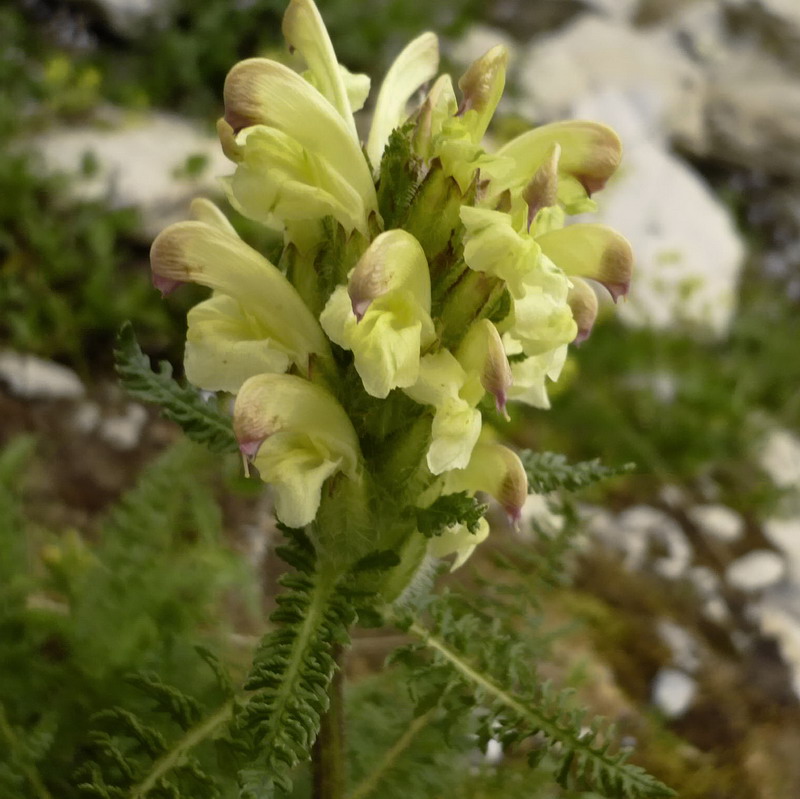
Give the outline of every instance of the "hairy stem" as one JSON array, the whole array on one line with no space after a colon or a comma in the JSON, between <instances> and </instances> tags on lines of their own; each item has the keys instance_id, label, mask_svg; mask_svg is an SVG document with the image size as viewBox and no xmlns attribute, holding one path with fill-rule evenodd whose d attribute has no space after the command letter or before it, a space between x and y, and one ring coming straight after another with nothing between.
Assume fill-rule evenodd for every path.
<instances>
[{"instance_id":1,"label":"hairy stem","mask_svg":"<svg viewBox=\"0 0 800 799\"><path fill-rule=\"evenodd\" d=\"M173 769L189 751L211 735L219 728L231 719L233 710L233 699L223 705L214 713L189 730L173 747L154 763L151 769L143 780L131 790L130 799L143 799L157 784L159 780Z\"/></svg>"},{"instance_id":2,"label":"hairy stem","mask_svg":"<svg viewBox=\"0 0 800 799\"><path fill-rule=\"evenodd\" d=\"M344 678L341 666L343 649L339 644L334 651L334 658L337 664L330 687L330 707L321 720L320 730L312 750L313 799L343 799L346 780L345 767L345 752L344 705L343 690Z\"/></svg>"},{"instance_id":3,"label":"hairy stem","mask_svg":"<svg viewBox=\"0 0 800 799\"><path fill-rule=\"evenodd\" d=\"M399 758L408 748L418 733L429 724L435 713L435 708L413 719L404 732L391 747L387 750L375 769L365 776L348 797L348 799L364 799L372 795L386 774L394 765Z\"/></svg>"}]
</instances>

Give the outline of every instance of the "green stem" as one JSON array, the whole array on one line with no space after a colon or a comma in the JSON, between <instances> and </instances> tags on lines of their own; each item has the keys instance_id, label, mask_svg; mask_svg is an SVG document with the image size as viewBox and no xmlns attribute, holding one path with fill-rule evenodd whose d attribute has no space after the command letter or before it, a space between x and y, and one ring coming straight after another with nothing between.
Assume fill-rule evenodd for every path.
<instances>
[{"instance_id":1,"label":"green stem","mask_svg":"<svg viewBox=\"0 0 800 799\"><path fill-rule=\"evenodd\" d=\"M231 719L233 711L233 699L223 705L213 714L191 729L166 753L154 763L152 768L141 782L131 790L130 799L142 799L157 785L158 781L175 767L187 753L205 739L209 737L220 727Z\"/></svg>"},{"instance_id":2,"label":"green stem","mask_svg":"<svg viewBox=\"0 0 800 799\"><path fill-rule=\"evenodd\" d=\"M347 799L364 799L372 795L386 774L410 745L419 732L428 725L436 712L435 708L413 719L404 732L386 752L374 770L368 774L364 778L355 788Z\"/></svg>"},{"instance_id":3,"label":"green stem","mask_svg":"<svg viewBox=\"0 0 800 799\"><path fill-rule=\"evenodd\" d=\"M313 799L343 799L346 785L345 728L343 686L344 680L341 664L343 651L341 646L337 646L334 657L338 665L330 685L330 707L321 720L320 730L312 750Z\"/></svg>"}]
</instances>

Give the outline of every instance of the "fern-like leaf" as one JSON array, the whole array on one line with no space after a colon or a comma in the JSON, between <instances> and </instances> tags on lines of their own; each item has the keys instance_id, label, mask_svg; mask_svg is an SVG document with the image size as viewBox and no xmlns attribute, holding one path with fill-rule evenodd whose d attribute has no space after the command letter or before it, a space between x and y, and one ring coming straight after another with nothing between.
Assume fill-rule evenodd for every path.
<instances>
[{"instance_id":1,"label":"fern-like leaf","mask_svg":"<svg viewBox=\"0 0 800 799\"><path fill-rule=\"evenodd\" d=\"M479 737L483 744L493 737L508 746L527 741L536 745L530 761L534 766L545 752L549 754L557 781L563 786L588 788L612 799L651 799L673 796L674 792L640 768L627 763L628 751L613 751L613 730L596 720L587 726L584 720L585 711L575 708L570 691L560 691L539 680L531 665L532 659L516 635L509 635L500 627L465 609L462 602L452 601L447 595L431 603L432 629L413 619L398 619L399 625L421 641L395 652L394 659L410 669L413 687L418 698L418 713L435 706L450 707L457 720L465 707L481 707Z\"/></svg>"},{"instance_id":2,"label":"fern-like leaf","mask_svg":"<svg viewBox=\"0 0 800 799\"><path fill-rule=\"evenodd\" d=\"M477 531L479 522L489 507L465 492L459 492L451 494L445 494L436 499L429 507L415 510L418 531L427 537L439 535L448 527L459 523L464 524L472 534Z\"/></svg>"},{"instance_id":3,"label":"fern-like leaf","mask_svg":"<svg viewBox=\"0 0 800 799\"><path fill-rule=\"evenodd\" d=\"M149 357L143 353L135 335L132 325L127 321L119 332L114 352L116 371L125 389L135 398L159 405L165 417L177 423L192 440L205 445L212 451L217 453L235 451L237 447L230 419L205 402L196 389L178 384L172 376L172 367L167 361L161 361L157 371L152 370Z\"/></svg>"},{"instance_id":4,"label":"fern-like leaf","mask_svg":"<svg viewBox=\"0 0 800 799\"><path fill-rule=\"evenodd\" d=\"M242 796L254 799L267 799L279 791L291 791L291 770L299 763L307 760L320 728L321 720L329 705L328 689L337 665L334 654L336 646L348 642L348 629L355 619L355 612L345 589L339 587L340 580L316 570L313 546L301 531L283 531L290 535L290 543L280 549L280 554L298 570L280 578L285 590L277 599L278 607L270 618L276 628L262 640L245 687L255 692L238 717L238 736L247 749L249 767L240 773Z\"/></svg>"},{"instance_id":5,"label":"fern-like leaf","mask_svg":"<svg viewBox=\"0 0 800 799\"><path fill-rule=\"evenodd\" d=\"M561 489L575 491L607 479L632 472L635 468L635 464L629 463L616 467L605 466L597 459L569 465L564 455L551 452L535 452L528 450L520 454L528 477L529 487L532 492L545 493Z\"/></svg>"}]
</instances>

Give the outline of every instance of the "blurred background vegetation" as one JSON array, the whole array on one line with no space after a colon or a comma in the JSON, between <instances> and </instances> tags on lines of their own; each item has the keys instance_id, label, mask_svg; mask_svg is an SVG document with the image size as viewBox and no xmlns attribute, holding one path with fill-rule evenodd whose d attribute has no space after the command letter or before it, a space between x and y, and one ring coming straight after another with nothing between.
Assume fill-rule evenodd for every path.
<instances>
[{"instance_id":1,"label":"blurred background vegetation","mask_svg":"<svg viewBox=\"0 0 800 799\"><path fill-rule=\"evenodd\" d=\"M0 9L0 579L0 797L68 797L90 745L86 718L115 704L140 708L141 689L123 676L148 670L211 703L220 682L193 646L208 646L240 677L270 605L275 577L265 502L232 461L210 459L185 443L169 424L126 400L113 381L112 342L123 321L132 320L146 353L180 364L187 307L199 296L190 289L162 302L150 286L147 256L153 220L105 178L99 190L83 191L104 169L90 145L63 171L64 131L111 131L165 114L170 124L190 126L194 137L167 179L191 193L213 186L205 143L221 110L221 85L230 66L245 56L280 53L283 0L177 0L139 13L137 4L20 0ZM773 63L777 102L761 121L765 144L721 146L732 134L705 107L709 138L702 143L666 133L668 149L690 168L732 221L745 254L731 324L713 334L697 318L665 326L628 325L609 317L572 356L549 412L515 410L502 432L521 446L617 465L635 461L638 471L582 494L569 530L602 527L567 559L572 582L543 580L568 548L548 526L552 513L531 509L533 533L495 530L495 545L519 565L502 579L521 597L548 593L535 612L522 611L520 624L544 624L530 636L558 682L574 685L589 705L620 722L644 764L686 797L797 797L800 768L791 754L800 743L800 567L799 563L800 299L796 242L800 233L800 170L769 153L800 145L800 132L779 121L800 106L800 17L781 21L771 2L615 0L442 0L438 2L323 0L319 3L342 63L378 77L405 41L428 28L446 37L446 63L457 65L478 25L491 25L519 48L524 66L529 48L594 14L635 37L666 30L711 83L727 63L714 48L742 49ZM395 764L417 796L573 796L523 776L515 761L479 751L467 736L448 762L431 759L426 737L437 732L425 725ZM386 647L378 636L356 645L352 659L354 718L354 781L410 723L411 705L398 698L395 672L374 676ZM780 557L775 580L734 580L736 563L754 552ZM71 369L68 391L36 386L28 355ZM665 672L683 673L692 698L679 712L660 700L656 685ZM489 548L459 580L469 587L496 567ZM540 112L520 101L504 108L508 131ZM730 511L728 533L710 530L708 507ZM241 219L233 219L245 237L267 249L275 243ZM510 91L519 100L538 73L520 68ZM680 643L661 631L665 622L680 629ZM667 573L662 565L683 558L682 570Z\"/></svg>"}]
</instances>

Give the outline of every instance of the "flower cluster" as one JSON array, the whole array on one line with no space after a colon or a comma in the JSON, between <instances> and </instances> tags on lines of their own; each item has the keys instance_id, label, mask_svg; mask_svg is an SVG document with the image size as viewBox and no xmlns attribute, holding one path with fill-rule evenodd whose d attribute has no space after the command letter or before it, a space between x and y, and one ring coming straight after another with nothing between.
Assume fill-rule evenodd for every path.
<instances>
[{"instance_id":1,"label":"flower cluster","mask_svg":"<svg viewBox=\"0 0 800 799\"><path fill-rule=\"evenodd\" d=\"M375 100L371 128L363 146L354 116L369 96L370 80L341 67L313 0L291 0L282 25L287 44L306 62L302 73L274 60L255 58L237 64L224 86L225 116L217 123L221 144L236 169L223 183L230 203L243 215L282 233L284 246L276 265L242 241L216 206L201 198L192 204L194 220L169 226L154 242L151 254L154 283L165 292L188 280L211 288L212 295L189 312L185 364L187 378L202 389L235 393L234 428L242 450L274 490L277 518L290 527L308 527L320 550L340 559L387 547L401 554L407 576L425 556L455 555L460 565L489 530L487 525L451 521L429 540L416 530L419 513L447 495L489 492L516 518L527 493L527 478L518 457L482 430L483 415L504 414L508 399L547 408L546 381L559 378L569 344L588 336L597 312L596 293L586 280L602 283L615 299L627 292L633 262L629 245L617 232L598 224L565 224L566 216L592 210L592 193L601 188L620 162L620 141L610 128L588 121L559 122L528 131L491 154L481 143L503 91L507 53L496 46L468 68L455 89L449 75L438 77L438 39L428 32L411 42L391 66ZM409 111L411 99L429 85L418 105Z\"/></svg>"}]
</instances>

